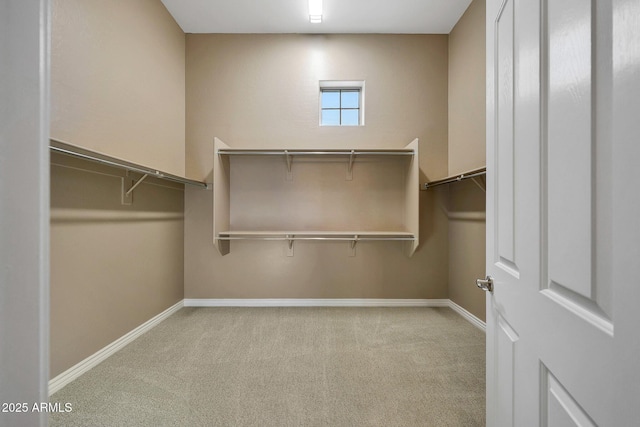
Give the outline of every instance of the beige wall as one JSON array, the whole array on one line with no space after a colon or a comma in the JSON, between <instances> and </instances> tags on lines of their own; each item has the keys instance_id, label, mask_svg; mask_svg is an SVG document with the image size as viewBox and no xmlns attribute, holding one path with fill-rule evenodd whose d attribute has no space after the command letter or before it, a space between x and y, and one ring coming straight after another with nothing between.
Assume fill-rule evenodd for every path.
<instances>
[{"instance_id":1,"label":"beige wall","mask_svg":"<svg viewBox=\"0 0 640 427\"><path fill-rule=\"evenodd\" d=\"M185 107L185 35L159 0L53 0L52 4L51 111L51 137L127 160L179 175L184 175Z\"/></svg>"},{"instance_id":2,"label":"beige wall","mask_svg":"<svg viewBox=\"0 0 640 427\"><path fill-rule=\"evenodd\" d=\"M230 146L265 147L281 146L302 147L402 147L419 137L422 173L432 176L447 173L447 35L219 35L187 34L187 119L186 168L188 176L197 179L205 178L211 171L214 135ZM344 128L319 126L318 80L366 80L366 126Z\"/></svg>"},{"instance_id":3,"label":"beige wall","mask_svg":"<svg viewBox=\"0 0 640 427\"><path fill-rule=\"evenodd\" d=\"M181 186L166 184L159 186L149 179L135 190L133 206L120 205L121 171L54 155L51 171L51 376L54 377L166 309L183 298L184 257L183 226L184 191ZM184 174L184 154L185 36L159 0L113 1L83 0L54 0L52 10L52 111L51 137L176 174Z\"/></svg>"},{"instance_id":4,"label":"beige wall","mask_svg":"<svg viewBox=\"0 0 640 427\"><path fill-rule=\"evenodd\" d=\"M474 0L449 36L449 130L448 153L449 174L453 175L486 165L485 156L485 0ZM449 295L452 300L482 320L485 320L485 294L475 287L474 280L485 275L485 192L470 180L449 185Z\"/></svg>"},{"instance_id":5,"label":"beige wall","mask_svg":"<svg viewBox=\"0 0 640 427\"><path fill-rule=\"evenodd\" d=\"M448 173L452 175L485 166L485 134L486 130L485 123L485 63L486 59L485 38L485 0L473 0L469 7L449 35L449 112Z\"/></svg>"},{"instance_id":6,"label":"beige wall","mask_svg":"<svg viewBox=\"0 0 640 427\"><path fill-rule=\"evenodd\" d=\"M486 193L473 182L468 180L451 185L449 191L449 222L448 226L449 234L449 296L451 300L464 308L479 318L485 321L485 293L476 287L475 280L485 276L485 244L486 222L485 205Z\"/></svg>"},{"instance_id":7,"label":"beige wall","mask_svg":"<svg viewBox=\"0 0 640 427\"><path fill-rule=\"evenodd\" d=\"M124 171L53 154L51 170L51 355L51 376L54 377L122 336L179 301L183 298L184 191L181 186L149 178L134 190L133 205L127 206L120 204L121 182Z\"/></svg>"},{"instance_id":8,"label":"beige wall","mask_svg":"<svg viewBox=\"0 0 640 427\"><path fill-rule=\"evenodd\" d=\"M447 173L447 36L405 35L187 35L187 175L199 179L210 176L213 156L213 137L217 136L232 147L401 147L420 137L420 181ZM212 241L212 193L187 189L185 203L185 298L447 298L448 252L447 218L439 206L445 199L437 192L422 192L420 204L420 247L412 258L406 257L401 243L374 243L358 244L356 257L348 257L348 243L296 242L294 257L286 257L284 242L231 242L231 253L223 257L215 250ZM318 127L318 80L366 80L366 127Z\"/></svg>"}]
</instances>

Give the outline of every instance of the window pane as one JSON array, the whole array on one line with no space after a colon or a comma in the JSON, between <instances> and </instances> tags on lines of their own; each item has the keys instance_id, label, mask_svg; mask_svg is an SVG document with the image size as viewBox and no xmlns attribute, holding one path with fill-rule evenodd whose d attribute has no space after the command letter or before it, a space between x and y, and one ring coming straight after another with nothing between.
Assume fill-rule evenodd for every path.
<instances>
[{"instance_id":1,"label":"window pane","mask_svg":"<svg viewBox=\"0 0 640 427\"><path fill-rule=\"evenodd\" d=\"M340 125L340 110L336 109L337 110L322 110L322 119L321 124L324 125Z\"/></svg>"},{"instance_id":2,"label":"window pane","mask_svg":"<svg viewBox=\"0 0 640 427\"><path fill-rule=\"evenodd\" d=\"M322 91L322 108L340 108L340 92L336 90L330 91Z\"/></svg>"},{"instance_id":3,"label":"window pane","mask_svg":"<svg viewBox=\"0 0 640 427\"><path fill-rule=\"evenodd\" d=\"M342 120L341 124L344 126L355 126L359 125L359 110L343 110L341 111L342 115Z\"/></svg>"},{"instance_id":4,"label":"window pane","mask_svg":"<svg viewBox=\"0 0 640 427\"><path fill-rule=\"evenodd\" d=\"M359 92L354 90L355 91L344 91L341 93L342 99L342 103L341 108L359 108Z\"/></svg>"}]
</instances>

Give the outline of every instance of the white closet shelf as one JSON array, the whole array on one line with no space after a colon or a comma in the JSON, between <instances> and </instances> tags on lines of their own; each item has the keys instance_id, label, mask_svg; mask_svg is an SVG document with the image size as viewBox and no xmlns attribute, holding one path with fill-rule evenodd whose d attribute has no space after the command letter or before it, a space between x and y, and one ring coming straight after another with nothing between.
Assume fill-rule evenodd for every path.
<instances>
[{"instance_id":1,"label":"white closet shelf","mask_svg":"<svg viewBox=\"0 0 640 427\"><path fill-rule=\"evenodd\" d=\"M220 155L244 155L263 156L276 155L280 156L284 155L295 156L329 156L333 155L342 156L358 155L377 156L414 156L414 150L409 148L389 149L334 149L320 150L298 149L235 149L220 148L215 152Z\"/></svg>"},{"instance_id":2,"label":"white closet shelf","mask_svg":"<svg viewBox=\"0 0 640 427\"><path fill-rule=\"evenodd\" d=\"M151 168L88 149L63 141L51 138L49 147L51 151L77 158L142 174L143 176L133 187L128 190L127 195L140 183L148 176L198 187L205 189L209 188L207 183L187 178Z\"/></svg>"},{"instance_id":3,"label":"white closet shelf","mask_svg":"<svg viewBox=\"0 0 640 427\"><path fill-rule=\"evenodd\" d=\"M417 240L416 236L410 232L387 231L306 231L250 231L238 230L218 233L217 240L228 244L232 240L251 240L286 241L288 245L288 249L287 256L293 256L293 246L295 241L345 241L350 243L349 250L349 256L355 256L356 244L365 241L396 241L409 242L412 246Z\"/></svg>"},{"instance_id":4,"label":"white closet shelf","mask_svg":"<svg viewBox=\"0 0 640 427\"><path fill-rule=\"evenodd\" d=\"M463 180L470 179L481 176L486 175L486 167L482 167L476 169L465 172L460 174L454 175L444 178L424 183L422 189L426 190L436 186L458 182Z\"/></svg>"},{"instance_id":5,"label":"white closet shelf","mask_svg":"<svg viewBox=\"0 0 640 427\"><path fill-rule=\"evenodd\" d=\"M221 240L325 240L346 241L375 240L382 241L386 240L407 241L411 241L415 240L415 235L409 232L395 231L290 231L259 231L233 230L218 233L217 238Z\"/></svg>"}]
</instances>

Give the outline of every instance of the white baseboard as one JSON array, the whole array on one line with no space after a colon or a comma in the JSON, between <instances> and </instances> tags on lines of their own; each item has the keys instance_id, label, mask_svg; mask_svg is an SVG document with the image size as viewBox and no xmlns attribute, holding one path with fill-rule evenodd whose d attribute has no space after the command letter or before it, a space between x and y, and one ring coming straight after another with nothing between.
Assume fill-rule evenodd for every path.
<instances>
[{"instance_id":1,"label":"white baseboard","mask_svg":"<svg viewBox=\"0 0 640 427\"><path fill-rule=\"evenodd\" d=\"M292 299L286 298L284 299L184 299L184 307L449 307L449 299Z\"/></svg>"},{"instance_id":2,"label":"white baseboard","mask_svg":"<svg viewBox=\"0 0 640 427\"><path fill-rule=\"evenodd\" d=\"M128 333L87 358L57 376L49 381L49 396L61 389L69 383L77 378L103 361L114 353L133 341L138 337L151 329L166 318L183 307L183 301L180 301L164 311Z\"/></svg>"},{"instance_id":3,"label":"white baseboard","mask_svg":"<svg viewBox=\"0 0 640 427\"><path fill-rule=\"evenodd\" d=\"M486 324L476 316L449 299L292 299L284 298L286 299L184 299L184 307L449 307L455 311L472 324L483 331L486 329Z\"/></svg>"},{"instance_id":4,"label":"white baseboard","mask_svg":"<svg viewBox=\"0 0 640 427\"><path fill-rule=\"evenodd\" d=\"M486 332L486 323L481 320L477 317L456 303L448 299L449 307L455 311L472 324L481 330Z\"/></svg>"}]
</instances>

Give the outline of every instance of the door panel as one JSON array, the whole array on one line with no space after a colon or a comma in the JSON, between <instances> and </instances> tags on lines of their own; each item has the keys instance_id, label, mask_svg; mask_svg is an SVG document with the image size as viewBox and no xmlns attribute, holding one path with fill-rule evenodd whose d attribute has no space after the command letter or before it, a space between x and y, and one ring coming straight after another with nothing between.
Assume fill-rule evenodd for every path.
<instances>
[{"instance_id":1,"label":"door panel","mask_svg":"<svg viewBox=\"0 0 640 427\"><path fill-rule=\"evenodd\" d=\"M548 81L543 94L544 119L547 124L547 170L546 183L548 238L548 281L590 299L593 295L592 284L592 179L593 124L592 119L592 25L591 0L548 0L542 16L543 36L548 42L543 51L547 52L542 78ZM567 167L571 163L571 173L567 173Z\"/></svg>"},{"instance_id":2,"label":"door panel","mask_svg":"<svg viewBox=\"0 0 640 427\"><path fill-rule=\"evenodd\" d=\"M500 164L506 165L500 171L500 178L497 182L496 203L497 201L496 212L499 219L497 229L496 244L496 259L497 265L518 278L518 271L515 259L515 239L514 178L514 165L513 161L514 151L513 125L514 105L514 68L513 45L513 0L506 0L499 14L496 24L496 48L498 52L496 58L497 118L498 116L497 126L496 149Z\"/></svg>"},{"instance_id":3,"label":"door panel","mask_svg":"<svg viewBox=\"0 0 640 427\"><path fill-rule=\"evenodd\" d=\"M610 61L604 60L611 57L610 29L611 11L604 2L594 3L590 0L574 0L563 2L547 0L543 5L542 22L544 44L542 62L542 99L544 136L542 142L544 151L542 173L546 231L545 236L547 261L543 267L546 274L543 285L547 295L593 324L613 334L613 326L610 321L611 279L608 241L611 233L610 212L610 105L611 77ZM597 35L603 39L594 44Z\"/></svg>"},{"instance_id":4,"label":"door panel","mask_svg":"<svg viewBox=\"0 0 640 427\"><path fill-rule=\"evenodd\" d=\"M543 417L543 425L550 427L596 427L596 425L575 400L550 372L545 369L543 380L546 388L544 407L546 407L546 413Z\"/></svg>"},{"instance_id":5,"label":"door panel","mask_svg":"<svg viewBox=\"0 0 640 427\"><path fill-rule=\"evenodd\" d=\"M518 335L506 322L503 318L499 317L496 332L497 336L496 339L497 346L496 359L496 364L502 368L498 371L497 386L500 406L496 412L499 426L508 425L512 425L514 421L514 401L513 397L514 393L515 359L516 352L515 347L518 340Z\"/></svg>"}]
</instances>

